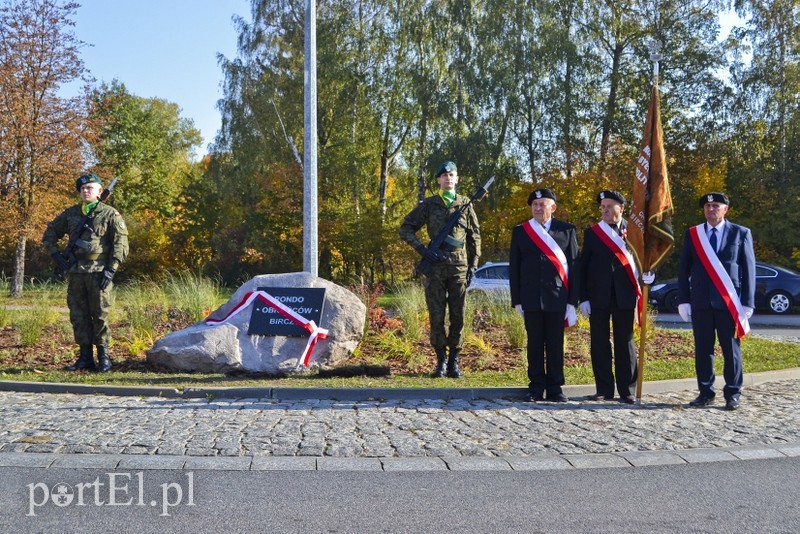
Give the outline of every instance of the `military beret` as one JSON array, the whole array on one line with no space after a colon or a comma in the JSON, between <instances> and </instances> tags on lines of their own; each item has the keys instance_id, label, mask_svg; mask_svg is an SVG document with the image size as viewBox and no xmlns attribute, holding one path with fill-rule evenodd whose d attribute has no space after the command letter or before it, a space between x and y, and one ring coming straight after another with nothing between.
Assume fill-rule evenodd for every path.
<instances>
[{"instance_id":1,"label":"military beret","mask_svg":"<svg viewBox=\"0 0 800 534\"><path fill-rule=\"evenodd\" d=\"M90 183L96 183L103 187L103 183L101 179L97 176L93 174L84 174L79 177L76 181L76 188L79 192L83 185Z\"/></svg>"},{"instance_id":2,"label":"military beret","mask_svg":"<svg viewBox=\"0 0 800 534\"><path fill-rule=\"evenodd\" d=\"M719 192L711 192L706 195L702 196L699 200L699 205L702 209L706 203L715 202L721 203L729 206L729 198L726 194Z\"/></svg>"},{"instance_id":3,"label":"military beret","mask_svg":"<svg viewBox=\"0 0 800 534\"><path fill-rule=\"evenodd\" d=\"M444 161L439 168L436 174L437 179L441 174L451 172L457 172L457 168L455 163L451 161Z\"/></svg>"},{"instance_id":4,"label":"military beret","mask_svg":"<svg viewBox=\"0 0 800 534\"><path fill-rule=\"evenodd\" d=\"M626 200L623 194L618 191L612 190L603 190L598 194L597 199L598 205L605 199L611 199L616 201L621 204L625 204Z\"/></svg>"},{"instance_id":5,"label":"military beret","mask_svg":"<svg viewBox=\"0 0 800 534\"><path fill-rule=\"evenodd\" d=\"M530 206L535 199L548 198L556 202L556 197L552 190L545 188L541 188L531 192L526 203Z\"/></svg>"}]
</instances>

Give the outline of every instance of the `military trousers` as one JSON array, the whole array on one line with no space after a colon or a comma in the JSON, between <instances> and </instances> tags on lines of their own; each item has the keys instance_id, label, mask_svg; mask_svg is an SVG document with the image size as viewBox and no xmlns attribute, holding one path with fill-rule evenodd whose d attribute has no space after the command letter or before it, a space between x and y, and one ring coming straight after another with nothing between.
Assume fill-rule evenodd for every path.
<instances>
[{"instance_id":1,"label":"military trousers","mask_svg":"<svg viewBox=\"0 0 800 534\"><path fill-rule=\"evenodd\" d=\"M112 303L112 281L105 290L100 290L99 284L101 273L68 273L67 300L75 342L79 345L109 345L110 335L108 325L109 314Z\"/></svg>"},{"instance_id":2,"label":"military trousers","mask_svg":"<svg viewBox=\"0 0 800 534\"><path fill-rule=\"evenodd\" d=\"M463 343L463 332L466 297L466 266L438 265L432 268L431 275L424 281L426 302L428 308L430 321L430 341L435 350L446 348L461 350ZM445 319L449 312L449 328L445 330Z\"/></svg>"}]
</instances>

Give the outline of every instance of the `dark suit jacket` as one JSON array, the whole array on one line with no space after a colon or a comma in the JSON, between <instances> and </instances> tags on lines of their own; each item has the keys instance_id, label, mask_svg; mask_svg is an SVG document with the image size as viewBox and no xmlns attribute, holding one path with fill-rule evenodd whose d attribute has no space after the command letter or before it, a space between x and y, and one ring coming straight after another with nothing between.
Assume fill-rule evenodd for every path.
<instances>
[{"instance_id":1,"label":"dark suit jacket","mask_svg":"<svg viewBox=\"0 0 800 534\"><path fill-rule=\"evenodd\" d=\"M636 292L623 265L610 250L600 239L590 227L584 231L584 239L579 262L579 289L580 301L589 301L593 309L610 309L612 302L612 293L617 307L621 309L633 309L636 304ZM627 228L627 221L622 219L620 224L623 230Z\"/></svg>"},{"instance_id":2,"label":"dark suit jacket","mask_svg":"<svg viewBox=\"0 0 800 534\"><path fill-rule=\"evenodd\" d=\"M570 291L566 290L556 269L547 257L530 238L520 224L512 229L509 274L512 307L521 304L526 311L564 312L568 303L573 305L577 303L575 267L578 251L576 227L571 224L553 218L548 232L564 253L567 260Z\"/></svg>"},{"instance_id":3,"label":"dark suit jacket","mask_svg":"<svg viewBox=\"0 0 800 534\"><path fill-rule=\"evenodd\" d=\"M717 255L725 270L729 274L743 306L754 308L755 282L755 258L752 235L749 229L726 220ZM698 256L687 230L684 236L684 243L679 265L678 290L678 303L690 303L693 309L724 308L722 299L709 277ZM705 224L701 231L706 231Z\"/></svg>"}]
</instances>

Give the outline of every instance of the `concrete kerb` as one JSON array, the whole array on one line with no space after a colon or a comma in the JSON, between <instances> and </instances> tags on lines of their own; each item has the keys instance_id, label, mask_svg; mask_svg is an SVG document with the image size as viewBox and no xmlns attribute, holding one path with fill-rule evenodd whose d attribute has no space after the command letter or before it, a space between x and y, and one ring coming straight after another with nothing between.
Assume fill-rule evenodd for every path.
<instances>
[{"instance_id":1,"label":"concrete kerb","mask_svg":"<svg viewBox=\"0 0 800 534\"><path fill-rule=\"evenodd\" d=\"M266 399L282 401L307 400L311 399L349 401L410 400L432 399L436 400L521 399L528 393L525 386L508 387L418 388L336 388L234 387L225 388L215 387L191 387L183 390L163 387L95 385L39 382L0 381L0 391L39 393L65 393L95 395L176 398L211 398L220 399L243 398ZM697 389L696 379L678 379L661 381L644 382L643 393L648 395ZM788 369L744 374L744 386L753 386L769 382L800 378L800 367ZM573 385L563 387L565 395L572 398L584 397L594 393L594 385ZM716 377L720 389L724 384L722 377Z\"/></svg>"},{"instance_id":2,"label":"concrete kerb","mask_svg":"<svg viewBox=\"0 0 800 534\"><path fill-rule=\"evenodd\" d=\"M202 457L159 455L63 454L51 453L0 452L0 468L12 467L51 469L172 470L196 471L211 470L246 471L379 471L388 472L411 471L535 471L618 468L634 468L671 465L681 465L725 461L744 461L800 457L800 443L706 449L691 449L664 451L639 451L574 455L550 455L519 457L315 457L300 456Z\"/></svg>"}]
</instances>

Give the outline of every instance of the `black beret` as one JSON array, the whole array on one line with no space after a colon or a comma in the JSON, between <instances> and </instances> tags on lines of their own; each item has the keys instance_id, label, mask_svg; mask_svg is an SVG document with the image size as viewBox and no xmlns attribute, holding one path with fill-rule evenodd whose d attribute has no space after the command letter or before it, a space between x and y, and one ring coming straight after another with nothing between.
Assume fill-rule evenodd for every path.
<instances>
[{"instance_id":1,"label":"black beret","mask_svg":"<svg viewBox=\"0 0 800 534\"><path fill-rule=\"evenodd\" d=\"M598 205L605 199L611 199L616 201L621 204L625 204L626 200L623 194L618 191L612 190L603 190L598 194L597 199Z\"/></svg>"},{"instance_id":2,"label":"black beret","mask_svg":"<svg viewBox=\"0 0 800 534\"><path fill-rule=\"evenodd\" d=\"M729 199L727 195L723 193L719 192L711 192L706 195L702 196L699 200L699 205L702 209L706 203L712 202L716 202L724 204L729 206Z\"/></svg>"},{"instance_id":3,"label":"black beret","mask_svg":"<svg viewBox=\"0 0 800 534\"><path fill-rule=\"evenodd\" d=\"M552 190L545 188L541 188L531 192L526 203L530 206L535 199L548 198L556 202L556 197Z\"/></svg>"},{"instance_id":4,"label":"black beret","mask_svg":"<svg viewBox=\"0 0 800 534\"><path fill-rule=\"evenodd\" d=\"M101 179L97 176L93 174L84 174L79 177L76 181L76 188L79 192L83 185L90 183L96 183L103 187L103 183Z\"/></svg>"}]
</instances>

